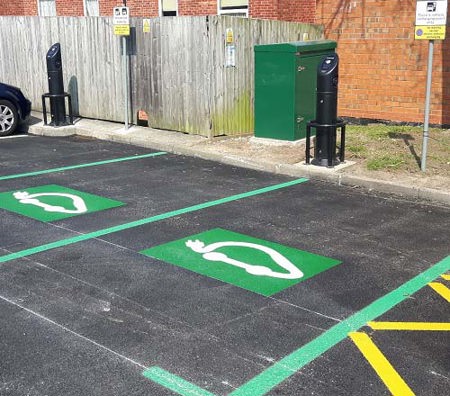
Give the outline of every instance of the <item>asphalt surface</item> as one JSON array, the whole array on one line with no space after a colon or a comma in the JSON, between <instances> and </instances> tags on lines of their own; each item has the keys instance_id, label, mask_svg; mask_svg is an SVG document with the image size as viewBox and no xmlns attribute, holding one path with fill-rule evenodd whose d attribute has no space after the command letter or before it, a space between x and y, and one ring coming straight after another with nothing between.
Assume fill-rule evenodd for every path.
<instances>
[{"instance_id":1,"label":"asphalt surface","mask_svg":"<svg viewBox=\"0 0 450 396\"><path fill-rule=\"evenodd\" d=\"M416 395L446 395L450 386L450 334L448 330L373 330L369 322L448 324L450 320L449 302L445 299L450 281L440 276L450 272L449 246L450 208L365 193L359 190L247 169L132 146L74 137L56 138L26 136L0 140L1 163L0 174L0 395L253 395L394 395L393 387L412 390ZM205 231L218 230L254 244L265 240L272 249L293 248L291 261L311 259L297 251L313 253L319 267L332 258L333 266L283 287L284 280L250 273L234 264L219 264L222 272L211 277L182 264L195 253L164 245L182 239L207 239ZM20 214L6 204L8 196L42 186L54 185L120 202L120 206L68 216L56 221L42 221ZM402 380L384 382L389 375L378 374L348 334L368 336ZM241 284L246 278L256 290L263 284L280 283L282 289L272 294L252 291ZM235 258L255 267L259 252ZM427 284L433 281L442 285L440 294ZM379 356L371 352L376 364L388 367ZM311 270L311 264L298 264L304 274ZM158 246L167 259L155 258ZM18 208L35 204L16 202ZM124 157L119 163L106 161Z\"/></svg>"}]
</instances>

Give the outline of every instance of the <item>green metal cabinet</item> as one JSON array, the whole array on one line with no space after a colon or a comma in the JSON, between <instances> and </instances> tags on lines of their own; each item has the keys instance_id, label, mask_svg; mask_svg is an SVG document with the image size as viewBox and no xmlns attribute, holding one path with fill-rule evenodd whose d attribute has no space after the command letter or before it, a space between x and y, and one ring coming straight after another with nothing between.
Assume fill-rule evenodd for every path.
<instances>
[{"instance_id":1,"label":"green metal cabinet","mask_svg":"<svg viewBox=\"0 0 450 396\"><path fill-rule=\"evenodd\" d=\"M317 67L324 56L334 52L337 45L336 41L325 40L319 41L296 42L254 46L255 56L255 136L259 137L293 141L304 138L306 134L306 124L315 118L316 106L316 93Z\"/></svg>"}]
</instances>

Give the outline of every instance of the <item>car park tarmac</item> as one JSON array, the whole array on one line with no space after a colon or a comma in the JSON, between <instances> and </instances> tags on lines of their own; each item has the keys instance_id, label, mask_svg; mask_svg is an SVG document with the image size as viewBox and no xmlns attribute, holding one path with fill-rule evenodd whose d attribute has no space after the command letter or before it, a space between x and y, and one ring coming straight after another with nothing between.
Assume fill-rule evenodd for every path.
<instances>
[{"instance_id":1,"label":"car park tarmac","mask_svg":"<svg viewBox=\"0 0 450 396\"><path fill-rule=\"evenodd\" d=\"M443 395L450 384L449 348L450 310L449 209L438 205L426 205L301 178L284 176L148 149L75 137L59 138L30 137L1 140L2 164L0 171L0 352L0 394L5 395L289 395L355 395L412 394Z\"/></svg>"}]
</instances>

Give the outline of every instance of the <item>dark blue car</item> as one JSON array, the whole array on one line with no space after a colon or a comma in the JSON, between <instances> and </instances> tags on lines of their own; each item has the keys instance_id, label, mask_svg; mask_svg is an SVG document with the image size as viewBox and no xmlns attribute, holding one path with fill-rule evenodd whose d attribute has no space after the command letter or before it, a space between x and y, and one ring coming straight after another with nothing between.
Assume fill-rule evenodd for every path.
<instances>
[{"instance_id":1,"label":"dark blue car","mask_svg":"<svg viewBox=\"0 0 450 396\"><path fill-rule=\"evenodd\" d=\"M31 102L27 99L25 97L19 88L11 86L6 84L0 83L0 136L5 136L14 133L19 123L24 121L29 117L31 110Z\"/></svg>"}]
</instances>

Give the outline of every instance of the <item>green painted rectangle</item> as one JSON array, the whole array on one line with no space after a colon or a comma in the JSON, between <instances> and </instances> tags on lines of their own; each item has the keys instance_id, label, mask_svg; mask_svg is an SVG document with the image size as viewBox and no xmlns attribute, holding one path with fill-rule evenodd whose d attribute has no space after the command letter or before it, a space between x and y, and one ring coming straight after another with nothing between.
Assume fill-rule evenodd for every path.
<instances>
[{"instance_id":1,"label":"green painted rectangle","mask_svg":"<svg viewBox=\"0 0 450 396\"><path fill-rule=\"evenodd\" d=\"M245 289L266 296L270 296L300 282L310 278L340 263L336 260L249 236L222 229L218 228L190 236L145 250L140 253L192 271Z\"/></svg>"},{"instance_id":2,"label":"green painted rectangle","mask_svg":"<svg viewBox=\"0 0 450 396\"><path fill-rule=\"evenodd\" d=\"M63 219L84 214L100 211L124 205L122 202L79 191L56 185L45 185L37 187L23 189L0 193L0 208L44 222L49 222Z\"/></svg>"}]
</instances>

